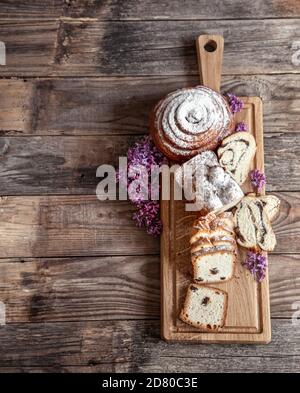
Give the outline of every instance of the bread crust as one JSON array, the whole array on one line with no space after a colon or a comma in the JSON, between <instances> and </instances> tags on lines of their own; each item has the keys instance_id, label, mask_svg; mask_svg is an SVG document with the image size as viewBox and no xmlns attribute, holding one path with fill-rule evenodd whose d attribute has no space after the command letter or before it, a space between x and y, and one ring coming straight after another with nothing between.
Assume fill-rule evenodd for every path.
<instances>
[{"instance_id":1,"label":"bread crust","mask_svg":"<svg viewBox=\"0 0 300 393\"><path fill-rule=\"evenodd\" d=\"M234 235L234 231L228 231L226 228L222 227L217 228L219 229L211 230L199 230L193 229L192 231L192 235L190 241L190 245L192 245L196 242L202 239L204 240L202 241L213 241L213 239L216 239L220 237L229 237L233 239L233 241L235 237ZM220 231L225 233L221 235L219 235L218 232L220 233Z\"/></svg>"},{"instance_id":2,"label":"bread crust","mask_svg":"<svg viewBox=\"0 0 300 393\"><path fill-rule=\"evenodd\" d=\"M227 313L228 305L228 293L224 291L214 287L203 285L202 285L194 283L189 285L187 293L182 310L181 311L179 317L182 321L191 325L206 332L213 332L218 331L223 328L226 322ZM217 293L222 293L224 296L224 301L223 314L220 325L215 325L210 328L206 327L208 326L204 324L197 324L192 321L187 317L186 317L188 305L190 298L191 288L190 290L191 285L199 288L203 288L207 289L208 288L213 291Z\"/></svg>"},{"instance_id":3,"label":"bread crust","mask_svg":"<svg viewBox=\"0 0 300 393\"><path fill-rule=\"evenodd\" d=\"M198 243L193 245L191 249L191 252L192 254L202 250L206 248L211 248L221 246L227 246L228 248L228 250L234 250L236 242L234 240L218 240L210 242L204 242L199 239L200 241L198 245Z\"/></svg>"}]
</instances>

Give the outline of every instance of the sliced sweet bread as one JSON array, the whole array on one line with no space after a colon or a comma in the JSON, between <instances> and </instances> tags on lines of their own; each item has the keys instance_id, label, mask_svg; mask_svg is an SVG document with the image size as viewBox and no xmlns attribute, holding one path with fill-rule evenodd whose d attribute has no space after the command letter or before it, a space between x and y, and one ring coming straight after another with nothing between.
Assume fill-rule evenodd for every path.
<instances>
[{"instance_id":1,"label":"sliced sweet bread","mask_svg":"<svg viewBox=\"0 0 300 393\"><path fill-rule=\"evenodd\" d=\"M247 178L250 169L251 163L255 154L256 150L256 143L254 137L250 133L246 132L237 132L224 139L218 149L217 153L219 160L220 165L224 168L239 185L243 184Z\"/></svg>"},{"instance_id":2,"label":"sliced sweet bread","mask_svg":"<svg viewBox=\"0 0 300 393\"><path fill-rule=\"evenodd\" d=\"M218 214L218 215L214 213L210 213L205 216L198 217L194 222L193 224L193 228L195 233L199 231L199 230L208 231L212 231L220 228L221 227L230 232L233 232L234 229L233 216L231 212L225 212Z\"/></svg>"},{"instance_id":3,"label":"sliced sweet bread","mask_svg":"<svg viewBox=\"0 0 300 393\"><path fill-rule=\"evenodd\" d=\"M220 227L222 227L227 230L233 233L234 229L233 214L230 212L224 212L222 213L215 217L217 218L211 223L211 225L212 229Z\"/></svg>"},{"instance_id":4,"label":"sliced sweet bread","mask_svg":"<svg viewBox=\"0 0 300 393\"><path fill-rule=\"evenodd\" d=\"M233 235L229 233L225 236L217 236L205 235L198 237L196 241L192 242L193 241L190 242L191 248L192 249L196 248L200 245L201 246L207 247L207 246L227 244L228 243L233 244L235 243L235 239Z\"/></svg>"},{"instance_id":5,"label":"sliced sweet bread","mask_svg":"<svg viewBox=\"0 0 300 393\"><path fill-rule=\"evenodd\" d=\"M192 247L200 242L207 243L207 242L211 243L215 241L235 241L234 225L232 213L222 213L217 216L211 213L206 216L198 218L193 224L191 235L190 243Z\"/></svg>"},{"instance_id":6,"label":"sliced sweet bread","mask_svg":"<svg viewBox=\"0 0 300 393\"><path fill-rule=\"evenodd\" d=\"M219 240L229 238L227 239L231 239L235 232L231 232L221 227L220 228L213 230L198 230L192 231L192 235L190 240L190 244L192 244L198 241L199 240L203 240L210 241L214 239L218 239Z\"/></svg>"},{"instance_id":7,"label":"sliced sweet bread","mask_svg":"<svg viewBox=\"0 0 300 393\"><path fill-rule=\"evenodd\" d=\"M192 259L194 255L195 256L202 255L202 254L207 252L211 252L215 250L224 250L231 251L235 252L236 246L234 239L233 238L229 240L216 240L212 241L200 240L192 245L191 247L191 251Z\"/></svg>"},{"instance_id":8,"label":"sliced sweet bread","mask_svg":"<svg viewBox=\"0 0 300 393\"><path fill-rule=\"evenodd\" d=\"M223 327L226 321L227 308L228 302L228 296L226 292L215 288L195 284L191 284L188 288L183 308L180 314L180 319L188 324L206 331L216 331Z\"/></svg>"},{"instance_id":9,"label":"sliced sweet bread","mask_svg":"<svg viewBox=\"0 0 300 393\"><path fill-rule=\"evenodd\" d=\"M246 196L237 206L234 216L234 220L236 228L237 237L237 241L242 247L254 249L261 249L265 251L273 251L276 244L276 238L269 219L264 207L263 202L258 198L250 196Z\"/></svg>"},{"instance_id":10,"label":"sliced sweet bread","mask_svg":"<svg viewBox=\"0 0 300 393\"><path fill-rule=\"evenodd\" d=\"M212 252L208 252L194 257L192 262L193 270L193 277L194 281L201 283L215 283L229 280L233 277L235 268L236 260L236 254L234 249L230 250L220 250Z\"/></svg>"},{"instance_id":11,"label":"sliced sweet bread","mask_svg":"<svg viewBox=\"0 0 300 393\"><path fill-rule=\"evenodd\" d=\"M260 196L259 198L262 202L267 215L270 221L272 221L276 218L279 213L280 209L280 199L277 197L273 195L266 195L264 196Z\"/></svg>"},{"instance_id":12,"label":"sliced sweet bread","mask_svg":"<svg viewBox=\"0 0 300 393\"><path fill-rule=\"evenodd\" d=\"M272 221L276 218L279 213L280 209L280 199L277 197L273 195L264 195L258 197L261 202L263 203L264 209L270 221ZM252 194L248 194L247 197L252 195ZM253 194L254 198L256 194Z\"/></svg>"}]
</instances>

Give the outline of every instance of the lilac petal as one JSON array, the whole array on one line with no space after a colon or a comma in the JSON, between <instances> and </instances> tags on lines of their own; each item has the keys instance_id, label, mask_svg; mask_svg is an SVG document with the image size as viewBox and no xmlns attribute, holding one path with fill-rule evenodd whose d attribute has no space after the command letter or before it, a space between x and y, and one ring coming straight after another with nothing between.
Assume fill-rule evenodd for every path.
<instances>
[{"instance_id":1,"label":"lilac petal","mask_svg":"<svg viewBox=\"0 0 300 393\"><path fill-rule=\"evenodd\" d=\"M256 189L257 187L258 192L261 192L266 183L266 177L264 174L264 173L257 169L250 171L250 179L252 184Z\"/></svg>"},{"instance_id":2,"label":"lilac petal","mask_svg":"<svg viewBox=\"0 0 300 393\"><path fill-rule=\"evenodd\" d=\"M146 227L148 233L154 236L156 236L160 234L162 230L162 224L159 218L160 212L160 208L159 201L143 200L142 195L150 195L150 184L141 184L141 186L138 193L131 198L132 203L136 206L137 210L133 215L133 219L139 227ZM150 137L146 136L135 143L132 147L128 149L127 155L128 163L128 167L133 166L141 165L145 167L149 176L151 173L151 167L154 165L161 166L167 162L166 158L159 152ZM128 187L132 181L138 179L138 174L128 179ZM119 179L122 177L118 173L117 178Z\"/></svg>"},{"instance_id":3,"label":"lilac petal","mask_svg":"<svg viewBox=\"0 0 300 393\"><path fill-rule=\"evenodd\" d=\"M268 264L267 257L259 253L255 253L248 250L245 261L242 263L245 268L247 268L254 277L258 282L262 282L265 277Z\"/></svg>"},{"instance_id":4,"label":"lilac petal","mask_svg":"<svg viewBox=\"0 0 300 393\"><path fill-rule=\"evenodd\" d=\"M248 131L248 127L247 127L246 123L242 122L240 122L236 124L235 131L238 132L244 132Z\"/></svg>"},{"instance_id":5,"label":"lilac petal","mask_svg":"<svg viewBox=\"0 0 300 393\"><path fill-rule=\"evenodd\" d=\"M244 102L241 100L235 95L231 93L228 93L227 95L229 103L230 108L233 114L240 112L243 108L244 106Z\"/></svg>"}]
</instances>

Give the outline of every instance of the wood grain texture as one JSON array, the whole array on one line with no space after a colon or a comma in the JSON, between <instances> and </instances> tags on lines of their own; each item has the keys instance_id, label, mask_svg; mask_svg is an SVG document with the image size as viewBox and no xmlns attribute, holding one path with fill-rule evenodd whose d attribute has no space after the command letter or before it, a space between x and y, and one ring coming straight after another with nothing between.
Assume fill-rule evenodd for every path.
<instances>
[{"instance_id":1,"label":"wood grain texture","mask_svg":"<svg viewBox=\"0 0 300 393\"><path fill-rule=\"evenodd\" d=\"M182 77L98 78L4 79L0 80L0 89L6 93L0 96L0 134L5 135L61 135L142 134L148 131L149 114L154 105L165 95L182 87L193 86L199 83L198 77ZM300 96L298 87L300 83L300 74L285 74L278 76L271 75L223 77L222 92L232 91L241 96L259 96L263 99L264 111L264 133L291 132L300 132Z\"/></svg>"},{"instance_id":2,"label":"wood grain texture","mask_svg":"<svg viewBox=\"0 0 300 393\"><path fill-rule=\"evenodd\" d=\"M299 372L300 368L299 355L300 325L292 325L291 320L273 320L273 340L270 344L265 346L233 345L229 346L189 344L168 344L159 339L159 321L126 321L76 322L37 324L10 324L0 329L0 340L2 344L2 350L0 356L0 369L12 367L22 370L30 369L63 371L64 368L74 370L76 366L87 368L91 367L96 372L104 371L121 372L236 372Z\"/></svg>"},{"instance_id":3,"label":"wood grain texture","mask_svg":"<svg viewBox=\"0 0 300 393\"><path fill-rule=\"evenodd\" d=\"M96 187L100 180L96 175L97 166L104 164L113 165L117 170L120 156L125 156L128 149L138 137L133 135L124 135L122 136L62 136L58 138L49 136L27 137L20 137L10 136L0 137L0 195L81 194L95 194ZM267 182L267 191L298 191L300 182L300 133L276 133L272 134L266 134L264 139ZM285 157L279 160L278 157Z\"/></svg>"},{"instance_id":4,"label":"wood grain texture","mask_svg":"<svg viewBox=\"0 0 300 393\"><path fill-rule=\"evenodd\" d=\"M126 202L109 201L101 202L94 196L84 196L38 196L2 197L0 204L0 254L2 258L11 257L83 256L100 255L134 255L157 254L159 250L159 240L145 234L144 230L137 228L131 217L135 207ZM295 253L300 253L300 200L299 193L275 193L282 200L279 218L273 223L278 242L276 252Z\"/></svg>"},{"instance_id":5,"label":"wood grain texture","mask_svg":"<svg viewBox=\"0 0 300 393\"><path fill-rule=\"evenodd\" d=\"M31 138L17 137L0 137L0 174L1 182L0 191L2 195L25 194L95 194L97 185L101 179L96 177L96 172L99 165L108 164L118 168L119 156L126 156L127 149L133 144L134 140L133 136L117 137L104 137L89 136L85 137L35 137Z\"/></svg>"},{"instance_id":6,"label":"wood grain texture","mask_svg":"<svg viewBox=\"0 0 300 393\"><path fill-rule=\"evenodd\" d=\"M2 197L0 203L0 253L1 257L8 257L12 256L21 257L63 256L120 255L129 255L152 254L158 252L158 241L136 226L131 217L134 211L133 206L126 202L101 202L94 196L78 196L45 197Z\"/></svg>"},{"instance_id":7,"label":"wood grain texture","mask_svg":"<svg viewBox=\"0 0 300 393\"><path fill-rule=\"evenodd\" d=\"M150 20L165 19L169 20L176 19L186 20L205 19L247 19L289 17L300 17L300 8L296 0L266 0L268 1L256 0L252 1L250 8L243 0L227 0L220 2L217 0L212 0L208 2L204 0L191 0L185 1L183 8L181 0L172 0L172 2L162 2L158 0L128 0L124 1L116 0L105 1L93 0L34 0L24 1L4 0L0 2L0 18L38 18L38 19L58 17L89 18L98 18L104 20Z\"/></svg>"},{"instance_id":8,"label":"wood grain texture","mask_svg":"<svg viewBox=\"0 0 300 393\"><path fill-rule=\"evenodd\" d=\"M224 40L223 36L219 35L200 35L196 40L196 44L198 63L200 79L200 83L220 93L221 83L222 63L223 59L224 45Z\"/></svg>"},{"instance_id":9,"label":"wood grain texture","mask_svg":"<svg viewBox=\"0 0 300 393\"><path fill-rule=\"evenodd\" d=\"M39 258L41 259L21 258L4 259L0 260L0 300L6 304L6 319L7 323L59 322L76 321L151 319L159 319L160 313L160 303L159 256L146 256L110 257ZM278 254L270 254L269 259L271 307L271 317L276 318L291 318L294 312L291 305L300 299L300 255Z\"/></svg>"},{"instance_id":10,"label":"wood grain texture","mask_svg":"<svg viewBox=\"0 0 300 393\"><path fill-rule=\"evenodd\" d=\"M243 75L252 74L300 73L299 66L293 64L292 55L298 50L292 47L294 41L299 40L298 19L208 21L157 21L105 22L93 19L26 20L16 20L0 21L1 36L7 47L7 66L1 66L0 76L40 76L59 75L63 76L132 75L196 75L197 71L196 51L194 41L199 34L223 34L225 42L223 74L228 75L239 74ZM114 48L118 41L118 51Z\"/></svg>"},{"instance_id":11,"label":"wood grain texture","mask_svg":"<svg viewBox=\"0 0 300 393\"><path fill-rule=\"evenodd\" d=\"M6 19L13 18L32 19L30 18L44 19L53 18L62 16L62 12L64 4L67 5L68 1L62 0L17 0L19 1L11 0L0 0L0 19L4 20Z\"/></svg>"},{"instance_id":12,"label":"wood grain texture","mask_svg":"<svg viewBox=\"0 0 300 393\"><path fill-rule=\"evenodd\" d=\"M0 260L0 300L6 304L6 323L25 322L72 321L99 320L150 319L159 319L159 256L125 256L120 257L84 258L26 259Z\"/></svg>"},{"instance_id":13,"label":"wood grain texture","mask_svg":"<svg viewBox=\"0 0 300 393\"><path fill-rule=\"evenodd\" d=\"M300 16L300 8L297 2L293 0L287 1L273 0L262 1L256 0L251 3L251 7L247 6L243 0L226 0L221 2L214 0L208 2L204 0L187 0L184 4L179 0L168 2L162 2L158 0L153 1L149 0L130 0L122 1L114 0L107 2L99 2L95 0L79 1L81 2L70 0L70 7L66 10L66 14L75 17L96 17L116 20L134 20L139 19L143 20L172 19L182 20L203 19L232 19L239 18L248 19L279 17L293 17Z\"/></svg>"},{"instance_id":14,"label":"wood grain texture","mask_svg":"<svg viewBox=\"0 0 300 393\"><path fill-rule=\"evenodd\" d=\"M5 75L23 75L23 69L25 74L34 75L38 75L42 72L48 75L50 71L55 58L56 50L56 43L59 25L59 22L54 20L36 21L27 21L22 19L9 21L0 20L1 41L5 43L6 49L6 66L1 66L0 71L0 76Z\"/></svg>"},{"instance_id":15,"label":"wood grain texture","mask_svg":"<svg viewBox=\"0 0 300 393\"><path fill-rule=\"evenodd\" d=\"M270 291L271 313L272 317L292 317L295 311L295 307L293 310L293 303L299 302L300 296L300 265L299 260L300 256L295 254L287 255L282 254L276 255L269 254L269 269L270 277L269 281L270 285Z\"/></svg>"}]
</instances>

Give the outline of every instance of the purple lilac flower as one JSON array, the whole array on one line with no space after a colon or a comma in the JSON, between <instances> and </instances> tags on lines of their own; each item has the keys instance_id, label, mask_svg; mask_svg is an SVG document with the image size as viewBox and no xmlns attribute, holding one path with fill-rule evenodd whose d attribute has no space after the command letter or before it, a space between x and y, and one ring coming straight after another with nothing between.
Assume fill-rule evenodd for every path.
<instances>
[{"instance_id":1,"label":"purple lilac flower","mask_svg":"<svg viewBox=\"0 0 300 393\"><path fill-rule=\"evenodd\" d=\"M250 171L250 177L252 185L256 188L258 192L261 192L266 183L266 177L264 174L264 173L257 169Z\"/></svg>"},{"instance_id":2,"label":"purple lilac flower","mask_svg":"<svg viewBox=\"0 0 300 393\"><path fill-rule=\"evenodd\" d=\"M265 277L268 264L267 257L259 253L248 251L247 254L245 261L243 262L243 266L247 268L254 276L255 280L259 282L262 282Z\"/></svg>"},{"instance_id":3,"label":"purple lilac flower","mask_svg":"<svg viewBox=\"0 0 300 393\"><path fill-rule=\"evenodd\" d=\"M162 224L159 218L160 206L159 201L141 201L136 204L138 210L133 214L133 218L136 223L138 227L147 227L147 233L156 236L160 234L162 229Z\"/></svg>"},{"instance_id":4,"label":"purple lilac flower","mask_svg":"<svg viewBox=\"0 0 300 393\"><path fill-rule=\"evenodd\" d=\"M229 93L227 93L227 95L229 103L230 108L232 113L234 114L239 112L243 109L244 105L244 102L237 97L236 95Z\"/></svg>"},{"instance_id":5,"label":"purple lilac flower","mask_svg":"<svg viewBox=\"0 0 300 393\"><path fill-rule=\"evenodd\" d=\"M145 166L150 171L152 165L161 165L165 162L165 158L162 154L156 147L150 137L151 136L146 136L139 141L135 143L133 147L129 148L127 154L128 164L133 166L140 165Z\"/></svg>"},{"instance_id":6,"label":"purple lilac flower","mask_svg":"<svg viewBox=\"0 0 300 393\"><path fill-rule=\"evenodd\" d=\"M146 227L148 234L155 236L160 235L162 228L162 223L159 217L160 213L160 205L159 201L145 200L142 196L146 194L150 197L151 181L148 182L151 172L151 167L154 165L160 166L167 162L166 158L160 152L156 147L150 137L146 136L134 144L127 152L127 158L128 172L130 168L136 168L139 166L143 166L148 174L147 180L141 182L140 193L136 195L129 195L131 202L136 206L137 210L133 215L133 219L139 227ZM117 181L128 181L128 188L133 180L139 179L140 175L137 173L127 179L122 173L118 172L117 175Z\"/></svg>"},{"instance_id":7,"label":"purple lilac flower","mask_svg":"<svg viewBox=\"0 0 300 393\"><path fill-rule=\"evenodd\" d=\"M248 131L248 129L247 125L243 122L240 122L236 124L235 131L237 132L241 132Z\"/></svg>"}]
</instances>

